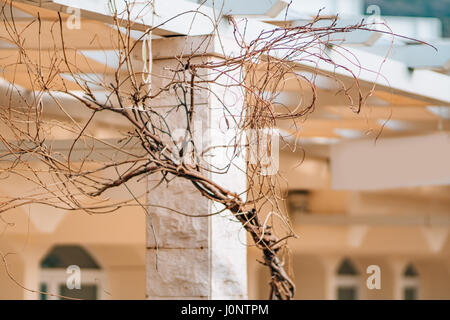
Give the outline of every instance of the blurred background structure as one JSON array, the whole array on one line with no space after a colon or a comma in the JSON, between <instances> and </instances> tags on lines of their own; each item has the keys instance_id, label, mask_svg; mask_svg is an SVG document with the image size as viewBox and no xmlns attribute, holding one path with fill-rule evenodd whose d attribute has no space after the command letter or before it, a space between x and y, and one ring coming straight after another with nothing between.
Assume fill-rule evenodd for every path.
<instances>
[{"instance_id":1,"label":"blurred background structure","mask_svg":"<svg viewBox=\"0 0 450 320\"><path fill-rule=\"evenodd\" d=\"M321 10L324 25L338 14L343 25L357 22L364 18L384 19L395 33L429 42L439 50L404 39L395 39L392 49L392 37L366 32L358 33L343 39L343 46L356 53L363 66L377 66L391 50L381 71L384 78L361 72L362 85L368 88L375 82L377 86L366 107L357 116L348 106L342 96L334 94L335 84L325 77L316 81L320 101L314 113L297 129L278 123L282 136L298 138L298 151L286 150L280 142L280 173L288 181L287 209L299 238L289 242L297 290L296 299L450 299L450 46L448 21L450 17L450 1L393 1L321 0L267 1L267 7L238 5L241 1L228 0L223 12L273 25L296 25L309 22ZM76 297L92 299L146 299L146 227L145 214L135 209L123 208L112 214L91 216L83 213L63 212L33 204L27 210L19 209L3 214L0 223L0 251L7 254L7 264L0 264L0 299L54 299L22 288L71 295L65 288L66 267L75 264L83 268L82 290L76 292ZM247 260L248 294L249 299L267 299L268 271L257 262L259 252L249 247ZM44 23L52 24L53 10L40 8L31 1L13 1L17 27L26 31L30 46L37 46L32 40L34 30L27 29L27 24L39 14ZM9 83L13 82L29 91L34 87L25 77L11 77L6 67L14 57L14 47L2 40L4 29L0 27L0 102L5 99ZM76 44L99 70L108 65L97 52L105 49L83 33L66 30L71 42ZM370 289L366 286L367 268L373 264L381 269L381 289ZM85 19L81 22L99 37L108 37L108 25L101 21ZM188 35L187 26L175 26L170 31L162 30L153 37L161 43L174 35ZM296 104L299 94L289 89L288 83L278 102L287 106ZM18 194L24 186L9 181L0 185L1 195ZM104 127L99 127L99 133L108 137L112 129L106 118ZM119 198L124 195L118 190L108 196ZM301 72L305 76L310 75L306 64ZM67 5L70 1L49 1L61 5Z\"/></svg>"}]
</instances>

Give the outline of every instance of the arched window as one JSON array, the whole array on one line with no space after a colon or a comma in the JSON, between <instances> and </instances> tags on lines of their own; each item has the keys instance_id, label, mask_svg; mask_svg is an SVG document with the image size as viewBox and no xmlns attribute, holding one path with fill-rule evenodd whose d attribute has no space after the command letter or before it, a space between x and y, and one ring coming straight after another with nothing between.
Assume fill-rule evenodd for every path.
<instances>
[{"instance_id":1,"label":"arched window","mask_svg":"<svg viewBox=\"0 0 450 320\"><path fill-rule=\"evenodd\" d=\"M419 274L413 264L409 263L404 270L403 274L402 285L403 299L406 300L417 300L419 297Z\"/></svg>"},{"instance_id":2,"label":"arched window","mask_svg":"<svg viewBox=\"0 0 450 320\"><path fill-rule=\"evenodd\" d=\"M336 300L356 300L359 298L360 288L360 281L359 272L355 266L349 258L345 258L337 268L336 277Z\"/></svg>"},{"instance_id":3,"label":"arched window","mask_svg":"<svg viewBox=\"0 0 450 320\"><path fill-rule=\"evenodd\" d=\"M41 274L40 291L58 295L81 299L94 300L103 298L103 294L102 285L105 279L104 274L99 265L91 255L83 248L77 245L58 245L53 247L50 251L41 261ZM53 299L59 299L59 298L44 294L40 294L40 300ZM74 285L77 280L79 278L79 285Z\"/></svg>"}]
</instances>

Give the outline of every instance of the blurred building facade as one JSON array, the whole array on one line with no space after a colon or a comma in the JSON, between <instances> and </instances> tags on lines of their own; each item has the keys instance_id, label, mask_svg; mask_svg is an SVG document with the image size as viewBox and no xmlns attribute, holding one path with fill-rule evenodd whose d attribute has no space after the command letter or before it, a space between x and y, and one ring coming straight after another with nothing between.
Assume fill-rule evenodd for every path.
<instances>
[{"instance_id":1,"label":"blurred building facade","mask_svg":"<svg viewBox=\"0 0 450 320\"><path fill-rule=\"evenodd\" d=\"M395 94L390 94L389 85L374 94L368 114L357 116L332 94L333 85L324 81L318 86L325 97L318 110L299 131L299 151L293 153L284 151L280 152L280 172L287 180L287 210L299 239L289 241L292 269L297 287L296 299L450 299L450 190L448 173L437 164L435 168L444 180L435 181L434 173L411 180L389 182L388 176L395 177L398 167L386 168L386 177L376 189L358 188L360 176L347 176L353 186L347 189L335 172L351 172L351 168L335 167L333 156L342 151L332 148L342 142L365 141L372 144L383 127L383 138L410 138L448 133L450 96L448 90L449 78L450 45L441 39L439 20L431 18L387 18L388 22L398 33L436 42L440 49L438 56L431 55L430 48L400 41L394 46L388 68L382 71L399 86ZM79 212L64 212L35 205L26 208L16 209L1 216L0 233L0 249L7 261L0 268L0 299L58 299L54 297L42 295L37 291L48 291L55 294L65 294L64 283L67 278L67 267L71 265L83 266L81 273L83 290L78 297L96 299L146 299L146 214L134 208L123 208L111 214L94 216ZM339 12L344 22L361 19L362 1L321 1L316 5L311 2L294 0L288 19L291 24L306 22L322 7L326 7L325 16L332 16ZM248 295L249 299L268 299L268 272L258 261L259 253L250 247L247 261ZM366 39L352 39L368 63L373 55L382 59L391 42L390 38ZM372 274L371 266L380 269L381 289L370 289L366 281ZM4 195L20 193L22 187L19 182L9 180L8 185L0 185L0 192ZM284 24L282 11L279 15L250 17L275 25ZM122 189L108 195L116 199L124 196ZM296 100L295 93L289 92L284 96L288 101ZM414 69L421 73L415 78L407 72ZM448 157L449 148L436 156ZM354 152L358 153L359 146L354 144ZM135 185L144 191L146 186ZM290 130L280 126L281 132ZM426 164L416 170L425 170ZM304 150L307 156L302 162Z\"/></svg>"},{"instance_id":2,"label":"blurred building facade","mask_svg":"<svg viewBox=\"0 0 450 320\"><path fill-rule=\"evenodd\" d=\"M290 214L298 239L290 241L290 261L297 289L295 299L450 299L450 250L449 223L450 203L448 186L433 186L402 188L372 191L356 191L334 190L330 189L330 173L327 159L306 159L303 166L287 171L293 189L289 190L288 205L291 209ZM267 270L258 261L258 251L249 248L249 298L268 299L267 284L269 280ZM370 284L374 266L379 269L380 289L374 288ZM282 161L287 165L288 154Z\"/></svg>"}]
</instances>

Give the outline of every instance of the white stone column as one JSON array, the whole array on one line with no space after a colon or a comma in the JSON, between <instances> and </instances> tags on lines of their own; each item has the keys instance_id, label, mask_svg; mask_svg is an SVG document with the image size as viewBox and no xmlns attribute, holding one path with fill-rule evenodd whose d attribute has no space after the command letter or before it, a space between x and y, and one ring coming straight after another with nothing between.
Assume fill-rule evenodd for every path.
<instances>
[{"instance_id":1,"label":"white stone column","mask_svg":"<svg viewBox=\"0 0 450 320\"><path fill-rule=\"evenodd\" d=\"M246 235L238 221L228 212L208 217L189 217L181 215L164 208L148 206L149 215L147 219L147 299L247 299ZM242 92L237 88L225 90L222 86L215 85L210 88L214 95L205 90L195 93L194 126L195 130L201 129L201 138L209 141L208 145L221 145L234 135L233 127L227 128L221 99L235 112L239 113L243 105ZM149 177L149 203L167 207L191 214L209 214L217 211L221 207L200 194L190 181L179 178L174 179L168 185L164 183L153 189L158 182L159 176ZM186 50L189 46L184 47L184 38L157 40L153 42L153 76L152 85L153 91L165 81L157 76L171 74L167 67L174 67L177 63L172 57L179 53L176 48ZM235 192L244 192L246 184L245 161L241 158L233 160L235 166L231 166L226 174L206 174L210 179ZM186 123L185 113L173 111L167 119L172 127L184 128ZM164 112L176 104L173 94L169 93L162 98L158 98L154 105ZM207 161L218 167L226 163L224 149L217 149ZM229 80L224 76L217 81L224 83ZM211 61L216 58L204 57L198 58Z\"/></svg>"}]
</instances>

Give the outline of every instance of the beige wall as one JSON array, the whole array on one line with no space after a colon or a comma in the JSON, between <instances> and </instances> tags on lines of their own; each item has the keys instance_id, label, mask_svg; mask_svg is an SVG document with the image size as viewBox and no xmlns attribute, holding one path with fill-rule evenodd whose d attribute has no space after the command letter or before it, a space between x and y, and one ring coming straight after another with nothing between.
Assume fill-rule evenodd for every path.
<instances>
[{"instance_id":1,"label":"beige wall","mask_svg":"<svg viewBox=\"0 0 450 320\"><path fill-rule=\"evenodd\" d=\"M397 260L395 256L382 256L376 255L370 256L357 256L347 255L358 268L360 272L359 286L360 290L360 299L368 300L391 299L395 299L395 286L399 284L399 279L403 276L392 267L392 263ZM315 254L297 254L293 257L294 263L293 269L295 276L296 292L295 299L301 300L318 299L327 299L327 286L331 280L326 272L325 265L328 262L327 255ZM449 265L444 263L439 259L431 258L416 260L412 255L408 261L414 264L419 273L419 285L420 299L450 299L450 270ZM269 280L268 270L260 266L257 267L249 261L249 299L267 299L269 292L269 288L268 284ZM366 280L371 275L366 273L366 268L373 264L378 265L381 270L381 289L368 289L366 285ZM250 260L258 255L253 253L249 257ZM335 254L332 254L328 257L335 258Z\"/></svg>"},{"instance_id":2,"label":"beige wall","mask_svg":"<svg viewBox=\"0 0 450 320\"><path fill-rule=\"evenodd\" d=\"M1 216L10 225L6 226L5 222L0 222L0 253L6 256L7 265L15 281L26 288L32 290L38 290L40 281L40 261L54 245L74 244L79 245L86 249L100 265L106 276L106 281L102 285L107 299L145 299L145 213L136 207L123 208L115 212L101 215L91 215L81 212L66 212L42 206L35 206L28 208L17 209L7 212ZM36 299L38 294L23 289L18 285L7 275L4 263L0 263L0 299ZM17 189L9 188L8 193L21 192Z\"/></svg>"},{"instance_id":3,"label":"beige wall","mask_svg":"<svg viewBox=\"0 0 450 320\"><path fill-rule=\"evenodd\" d=\"M450 299L450 226L447 221L450 216L450 186L435 186L395 189L369 192L347 191L336 191L331 189L328 163L324 160L309 158L298 168L292 169L299 161L301 154L282 155L280 172L288 178L288 183L291 189L305 189L310 191L309 198L310 217L319 218L315 220L302 220L294 213L290 213L298 239L290 240L289 245L297 289L295 299L326 299L329 286L335 274L326 270L336 268L332 265L344 257L350 257L360 271L361 299L395 299L400 286L404 266L409 262L414 263L419 273L421 299ZM268 285L269 277L266 268L253 262L260 258L258 250L251 249L248 257L249 283L249 299L265 299L268 295ZM378 265L381 269L381 290L369 290L366 285L367 278L366 269L370 265ZM362 217L381 217L381 223L363 223L333 222L329 218L331 214L335 217L355 216ZM425 221L432 221L433 217L439 217L444 224L429 225ZM415 222L408 217L426 217L423 224Z\"/></svg>"},{"instance_id":4,"label":"beige wall","mask_svg":"<svg viewBox=\"0 0 450 320\"><path fill-rule=\"evenodd\" d=\"M11 280L7 273L7 266L9 271L20 284L24 281L24 267L23 259L21 259L20 255L15 254L11 254L6 257L7 261L7 265L2 261L0 264L0 300L9 299L23 299L24 294L22 289L15 283ZM15 251L8 244L4 239L0 243L0 252L4 255Z\"/></svg>"}]
</instances>

